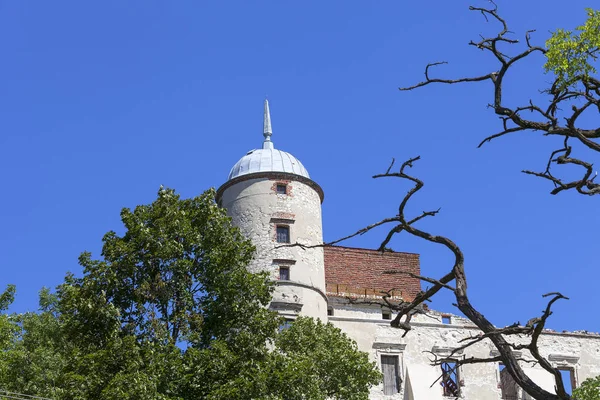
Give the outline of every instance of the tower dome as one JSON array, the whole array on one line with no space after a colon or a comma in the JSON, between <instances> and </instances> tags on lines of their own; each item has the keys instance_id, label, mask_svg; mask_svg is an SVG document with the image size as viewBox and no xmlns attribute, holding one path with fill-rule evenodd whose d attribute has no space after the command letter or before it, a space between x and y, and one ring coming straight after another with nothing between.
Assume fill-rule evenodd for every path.
<instances>
[{"instance_id":1,"label":"tower dome","mask_svg":"<svg viewBox=\"0 0 600 400\"><path fill-rule=\"evenodd\" d=\"M264 172L284 172L302 176L306 178L310 178L307 170L298 159L289 153L272 148L251 150L234 165L229 174L228 180L244 175L248 174Z\"/></svg>"},{"instance_id":2,"label":"tower dome","mask_svg":"<svg viewBox=\"0 0 600 400\"><path fill-rule=\"evenodd\" d=\"M243 175L266 172L280 172L298 175L306 178L310 178L307 170L298 159L289 153L274 148L271 138L272 133L270 113L268 101L265 99L264 110L264 132L263 134L265 138L262 149L251 150L234 165L229 174L228 180L230 180Z\"/></svg>"}]
</instances>

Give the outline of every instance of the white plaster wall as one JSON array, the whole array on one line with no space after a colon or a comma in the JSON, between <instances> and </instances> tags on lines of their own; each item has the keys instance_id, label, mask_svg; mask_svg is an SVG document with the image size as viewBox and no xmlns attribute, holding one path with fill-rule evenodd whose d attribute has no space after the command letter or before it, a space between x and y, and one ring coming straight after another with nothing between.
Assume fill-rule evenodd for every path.
<instances>
[{"instance_id":1,"label":"white plaster wall","mask_svg":"<svg viewBox=\"0 0 600 400\"><path fill-rule=\"evenodd\" d=\"M273 219L290 219L290 242L309 246L322 244L322 231L321 200L318 193L308 185L297 181L287 181L289 194L282 195L273 190L277 180L260 178L246 180L233 185L224 191L221 198L221 204L232 218L234 224L239 227L243 234L253 242L256 247L255 258L249 268L253 272L268 271L276 280L279 264L273 261L279 259L294 260L295 264L290 265L290 282L295 282L315 289L298 286L278 286L273 300L283 300L295 303L303 304L301 314L327 320L327 301L323 294L325 290L324 257L322 248L286 247L276 241L276 224Z\"/></svg>"},{"instance_id":2,"label":"white plaster wall","mask_svg":"<svg viewBox=\"0 0 600 400\"><path fill-rule=\"evenodd\" d=\"M337 299L329 302L334 305L334 315L328 319L358 343L359 349L368 353L373 361L380 365L381 354L395 354L400 356L401 377L405 380L406 371L411 371L411 366L416 366L422 371L429 367L432 375L439 376L438 367L430 366L433 356L426 351L433 351L441 357L448 354L446 349L459 348L461 339L477 335L481 332L468 320L453 315L451 324L441 324L441 313L432 312L434 319L420 315L414 318L413 329L403 338L404 331L389 327L389 321L380 319L381 309L377 306L363 306L344 304ZM543 355L555 359L554 365L558 366L573 367L578 385L587 378L600 375L600 334L555 333L548 331L540 336L539 346ZM461 398L476 400L498 400L502 397L499 387L499 363L463 365L459 370L460 378L465 383L461 388ZM484 341L465 350L460 356L486 358L493 356L495 351L490 341ZM400 394L386 397L383 393L383 385L372 388L370 399L411 399L404 394L405 382ZM524 350L522 358L531 359L530 355ZM437 382L433 390L438 389L441 397L441 388ZM526 343L530 337L525 337L520 340ZM415 379L411 373L411 380ZM414 400L428 400L418 398Z\"/></svg>"}]
</instances>

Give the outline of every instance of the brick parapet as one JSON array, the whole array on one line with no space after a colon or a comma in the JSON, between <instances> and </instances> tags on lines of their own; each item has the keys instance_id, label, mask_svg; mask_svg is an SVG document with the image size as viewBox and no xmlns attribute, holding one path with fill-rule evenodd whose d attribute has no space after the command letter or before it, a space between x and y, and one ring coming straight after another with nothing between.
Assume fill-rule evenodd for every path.
<instances>
[{"instance_id":1,"label":"brick parapet","mask_svg":"<svg viewBox=\"0 0 600 400\"><path fill-rule=\"evenodd\" d=\"M394 298L401 298L406 301L411 301L421 290L420 280L403 274L386 274L385 271L402 271L420 275L420 268L419 255L412 253L390 252L382 253L376 250L335 246L329 246L324 248L326 290L328 296L344 296L373 298L381 296L381 291L395 290L392 294Z\"/></svg>"}]
</instances>

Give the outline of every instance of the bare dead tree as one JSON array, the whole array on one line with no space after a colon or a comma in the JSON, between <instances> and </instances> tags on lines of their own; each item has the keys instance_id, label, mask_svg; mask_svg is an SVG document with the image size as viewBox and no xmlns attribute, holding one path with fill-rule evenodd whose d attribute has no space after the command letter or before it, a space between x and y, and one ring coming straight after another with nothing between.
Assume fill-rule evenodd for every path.
<instances>
[{"instance_id":1,"label":"bare dead tree","mask_svg":"<svg viewBox=\"0 0 600 400\"><path fill-rule=\"evenodd\" d=\"M455 360L457 369L460 365L495 362L502 362L515 383L536 400L567 400L571 398L566 391L560 371L540 354L538 342L556 301L568 298L558 292L543 294L549 301L540 316L532 318L524 325L519 322L503 327L496 327L482 314L477 310L468 297L467 280L464 265L464 256L458 245L448 238L430 233L417 228L415 224L423 218L436 216L440 210L424 211L419 215L409 218L404 214L407 204L424 185L422 181L406 172L421 157L415 157L404 162L396 173L393 160L385 173L376 175L372 178L397 178L410 181L414 185L400 202L397 215L372 224L357 231L352 234L321 246L329 246L366 233L380 226L390 227L378 250L383 252L395 235L403 232L443 246L454 255L454 263L443 276L436 278L418 275L404 271L387 271L391 274L404 274L428 283L429 287L417 294L412 301L392 299L393 290L382 292L382 300L348 299L352 303L375 304L387 307L396 312L390 326L404 330L404 336L412 329L411 321L414 316L425 312L423 305L441 290L447 290L453 293L456 301L455 306L481 330L481 334L464 338L460 341L461 345L442 359L435 354L432 363L437 365L468 348L485 340L491 342L498 352L498 356L485 358L469 357ZM483 75L453 79L432 78L429 70L446 62L434 62L425 66L425 80L413 86L400 88L401 91L409 91L435 83L452 84L489 81L493 84L493 103L489 105L502 121L502 130L483 139L478 147L497 138L517 132L538 131L549 137L558 136L562 138L562 146L551 153L543 172L525 170L521 172L549 180L554 184L553 194L573 189L582 194L591 195L600 194L600 183L596 183L592 163L572 156L574 150L570 143L580 144L596 153L600 153L600 128L589 129L580 127L581 116L585 113L600 112L600 80L584 75L573 78L576 84L564 85L556 78L549 89L541 92L548 97L548 104L542 107L529 100L525 106L509 107L504 101L502 93L506 74L515 64L536 53L546 54L546 49L532 45L530 39L531 31L525 32L525 46L515 53L503 48L518 49L519 41L512 38L506 22L497 12L495 3L493 8L470 7L470 10L480 12L487 20L491 19L500 24L501 28L497 35L492 37L483 37L477 42L471 41L469 45L492 54L499 64L499 69ZM550 393L539 386L526 375L518 362L535 362L554 376L556 393ZM582 174L580 178L568 181L553 174L552 167L569 164L580 167ZM528 351L534 360L522 359L519 354L523 350ZM526 344L519 340L529 336Z\"/></svg>"},{"instance_id":2,"label":"bare dead tree","mask_svg":"<svg viewBox=\"0 0 600 400\"><path fill-rule=\"evenodd\" d=\"M497 70L479 76L451 79L431 78L430 68L448 63L446 61L429 63L425 68L425 80L412 86L398 88L402 91L409 91L435 83L450 84L490 81L493 86L493 103L488 105L502 121L502 130L481 140L478 147L497 138L517 132L538 131L545 136L553 137L558 136L564 138L561 147L551 153L545 169L540 172L523 169L523 173L550 180L555 187L550 194L557 194L563 191L573 189L582 194L589 195L600 194L600 184L595 182L596 175L591 162L572 156L573 151L572 142L578 143L596 153L600 153L600 127L584 128L579 125L583 114L600 112L600 80L586 75L576 76L565 86L557 76L549 88L541 93L548 96L548 105L537 105L530 99L526 105L513 107L506 104L503 97L503 87L507 72L519 62L537 53L546 54L547 50L542 47L532 45L530 37L533 30L525 32L525 46L520 46L519 40L512 38L506 22L498 13L495 5L492 1L493 8L469 7L473 11L480 12L486 20L491 19L500 24L500 30L495 37L483 37L478 41L472 41L468 44L492 55L500 65ZM567 181L554 175L551 168L554 165L573 165L581 168L581 178Z\"/></svg>"},{"instance_id":3,"label":"bare dead tree","mask_svg":"<svg viewBox=\"0 0 600 400\"><path fill-rule=\"evenodd\" d=\"M498 351L498 356L485 358L471 357L454 359L456 369L461 365L496 362L502 362L516 384L536 400L567 400L572 399L567 392L559 369L553 367L551 363L541 355L538 344L539 337L543 333L547 320L552 314L552 306L556 301L569 298L558 292L544 294L549 300L541 315L530 319L524 326L519 321L504 327L497 327L475 308L469 299L467 288L467 278L464 266L464 256L459 246L447 237L435 235L415 227L416 223L424 218L436 216L441 210L424 211L413 218L406 217L405 208L414 195L423 188L424 184L421 180L409 174L405 171L421 158L417 156L404 162L397 172L393 171L395 160L391 162L385 173L374 175L373 178L397 178L410 181L414 185L401 200L397 214L393 217L385 218L340 239L324 244L308 246L297 243L284 245L286 247L298 246L303 248L331 246L345 240L365 234L381 226L390 227L378 250L384 252L395 235L403 232L443 246L454 255L454 264L443 276L436 278L395 270L384 272L390 274L403 274L430 284L427 289L418 293L412 301L393 299L394 288L382 293L381 300L374 300L346 298L352 303L386 306L397 314L389 324L395 328L402 329L405 337L412 329L411 321L416 314L426 314L423 304L443 289L451 291L456 299L455 306L472 322L481 330L481 334L461 339L461 345L442 358L435 355L432 364L439 365L459 352L488 339ZM546 391L529 378L520 366L519 362L535 362L555 377L556 394ZM519 353L522 350L529 351L534 361L521 358ZM521 343L518 339L529 336L529 343Z\"/></svg>"},{"instance_id":4,"label":"bare dead tree","mask_svg":"<svg viewBox=\"0 0 600 400\"><path fill-rule=\"evenodd\" d=\"M407 168L411 168L421 157L415 157L404 162L396 173L392 171L393 161L385 173L376 175L372 178L396 178L411 181L414 185L400 202L397 216L391 218L387 218L360 230L345 238L361 235L379 226L391 226L379 249L381 252L396 234L403 232L443 246L454 254L454 263L445 275L437 279L405 272L393 271L387 272L405 274L429 283L431 286L418 294L412 301L390 301L391 291L383 294L382 301L361 300L360 302L384 305L397 312L390 326L404 330L404 336L411 330L411 320L414 315L423 312L423 303L427 301L442 289L452 291L456 300L455 306L482 331L480 335L463 339L463 344L451 352L450 357L458 352L484 340L489 340L499 352L498 356L486 358L473 357L456 360L456 367L467 364L502 362L516 383L533 398L540 400L566 400L571 398L566 392L560 371L541 355L538 346L538 340L544 329L547 320L552 313L551 308L556 301L568 298L557 292L549 293L542 296L550 298L541 316L530 319L525 325L517 323L501 328L496 327L472 305L467 293L467 279L464 267L464 256L458 245L448 238L427 232L415 227L415 223L426 217L435 216L440 210L426 211L413 218L407 218L405 212L407 204L424 185L422 181L406 173ZM541 388L527 376L519 364L520 358L516 352L522 350L527 350L536 362L555 377L557 394L553 394ZM510 337L519 338L530 336L529 342L525 344L509 340ZM438 365L444 361L436 357L432 362Z\"/></svg>"}]
</instances>

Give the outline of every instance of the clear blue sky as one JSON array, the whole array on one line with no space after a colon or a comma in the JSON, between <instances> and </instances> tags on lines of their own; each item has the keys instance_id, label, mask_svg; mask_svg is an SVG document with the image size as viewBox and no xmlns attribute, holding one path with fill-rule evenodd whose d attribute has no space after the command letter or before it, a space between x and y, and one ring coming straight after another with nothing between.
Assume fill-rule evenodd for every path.
<instances>
[{"instance_id":1,"label":"clear blue sky","mask_svg":"<svg viewBox=\"0 0 600 400\"><path fill-rule=\"evenodd\" d=\"M533 133L511 136L476 150L479 140L501 128L486 104L492 100L489 84L434 86L407 93L396 88L422 80L425 63L444 59L451 63L438 72L448 77L490 71L492 60L466 43L480 34L495 32L496 27L468 9L469 1L177 1L0 1L0 167L3 191L0 201L0 287L15 282L18 292L13 311L35 310L40 287L59 285L67 271L81 273L76 257L86 249L98 256L103 233L120 229L119 209L153 201L160 184L172 187L188 198L223 183L232 165L249 150L261 145L263 98L270 97L275 146L297 156L325 191L324 224L325 240L333 240L393 213L409 185L395 181L373 181L370 176L385 170L391 158L423 157L413 170L427 185L409 208L413 212L442 207L441 215L420 225L432 232L449 236L464 249L472 301L498 326L538 315L545 304L540 295L558 289L572 299L557 305L550 328L600 330L598 291L598 200L569 193L551 197L549 183L519 173L521 169L540 169L557 143ZM542 45L550 30L581 24L591 0L502 1L499 8L519 37L527 29L537 28L532 40ZM511 105L525 103L547 84L538 56L513 73L505 92ZM391 244L395 250L421 253L422 273L440 277L450 266L451 256L443 249L402 235ZM381 230L347 243L352 246L375 247L385 234ZM440 296L433 307L452 312L447 296ZM487 2L475 0L474 5L485 6Z\"/></svg>"}]
</instances>

